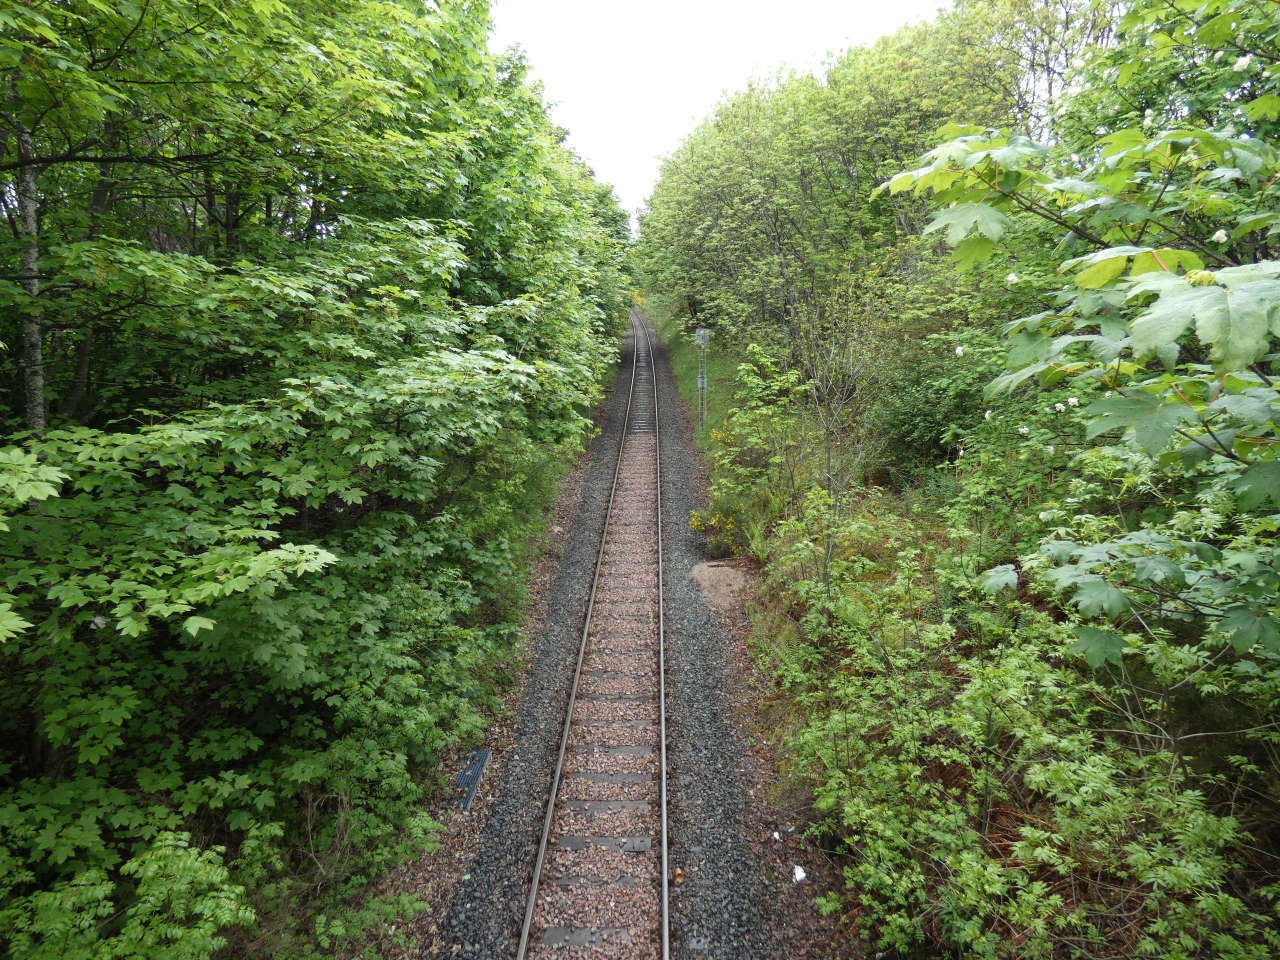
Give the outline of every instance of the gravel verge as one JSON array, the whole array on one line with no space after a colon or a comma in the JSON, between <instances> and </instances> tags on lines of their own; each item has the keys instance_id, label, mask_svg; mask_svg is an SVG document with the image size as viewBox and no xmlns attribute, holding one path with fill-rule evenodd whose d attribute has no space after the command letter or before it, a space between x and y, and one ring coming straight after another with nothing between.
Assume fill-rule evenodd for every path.
<instances>
[{"instance_id":1,"label":"gravel verge","mask_svg":"<svg viewBox=\"0 0 1280 960\"><path fill-rule=\"evenodd\" d=\"M690 423L664 350L654 333L657 376L663 406L660 418L667 658L670 855L672 867L681 871L671 893L672 955L677 958L736 959L785 957L763 914L770 904L760 867L742 833L752 780L745 741L734 723L733 684L734 645L693 579L693 568L707 559L705 536L689 525L690 512L703 503L705 487L701 457L694 445Z\"/></svg>"}]
</instances>

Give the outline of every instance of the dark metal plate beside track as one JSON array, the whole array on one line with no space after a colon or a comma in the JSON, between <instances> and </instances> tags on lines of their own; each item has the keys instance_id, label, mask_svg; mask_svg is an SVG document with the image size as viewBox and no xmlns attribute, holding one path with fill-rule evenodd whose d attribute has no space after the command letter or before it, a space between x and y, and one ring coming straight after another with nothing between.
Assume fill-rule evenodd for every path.
<instances>
[{"instance_id":1,"label":"dark metal plate beside track","mask_svg":"<svg viewBox=\"0 0 1280 960\"><path fill-rule=\"evenodd\" d=\"M457 776L456 781L457 788L461 793L459 804L463 811L469 810L483 773L491 754L490 749L480 749L471 754L468 762Z\"/></svg>"}]
</instances>

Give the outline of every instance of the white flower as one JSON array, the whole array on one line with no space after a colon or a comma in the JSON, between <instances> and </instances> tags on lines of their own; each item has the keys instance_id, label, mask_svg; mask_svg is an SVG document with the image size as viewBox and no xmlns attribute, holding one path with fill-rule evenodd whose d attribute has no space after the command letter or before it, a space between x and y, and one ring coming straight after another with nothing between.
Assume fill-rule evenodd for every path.
<instances>
[{"instance_id":1,"label":"white flower","mask_svg":"<svg viewBox=\"0 0 1280 960\"><path fill-rule=\"evenodd\" d=\"M1055 452L1055 447L1052 445L1046 445L1045 449L1048 454L1052 456Z\"/></svg>"},{"instance_id":2,"label":"white flower","mask_svg":"<svg viewBox=\"0 0 1280 960\"><path fill-rule=\"evenodd\" d=\"M960 447L957 454L957 458L963 457L964 453L964 448Z\"/></svg>"},{"instance_id":3,"label":"white flower","mask_svg":"<svg viewBox=\"0 0 1280 960\"><path fill-rule=\"evenodd\" d=\"M781 837L779 831L772 831L772 837L775 842L781 842Z\"/></svg>"},{"instance_id":4,"label":"white flower","mask_svg":"<svg viewBox=\"0 0 1280 960\"><path fill-rule=\"evenodd\" d=\"M1078 153L1073 153L1070 158L1073 163L1078 164L1080 161L1080 157Z\"/></svg>"},{"instance_id":5,"label":"white flower","mask_svg":"<svg viewBox=\"0 0 1280 960\"><path fill-rule=\"evenodd\" d=\"M965 352L965 347L961 346L955 346L955 355L958 357L962 357Z\"/></svg>"},{"instance_id":6,"label":"white flower","mask_svg":"<svg viewBox=\"0 0 1280 960\"><path fill-rule=\"evenodd\" d=\"M1017 429L1019 434L1026 435L1030 433L1029 427L1025 426L1019 426Z\"/></svg>"},{"instance_id":7,"label":"white flower","mask_svg":"<svg viewBox=\"0 0 1280 960\"><path fill-rule=\"evenodd\" d=\"M993 415L993 411L989 409L984 412L984 420L990 421Z\"/></svg>"},{"instance_id":8,"label":"white flower","mask_svg":"<svg viewBox=\"0 0 1280 960\"><path fill-rule=\"evenodd\" d=\"M1054 410L1059 413L1065 412L1067 408L1065 404L1059 402L1054 404Z\"/></svg>"},{"instance_id":9,"label":"white flower","mask_svg":"<svg viewBox=\"0 0 1280 960\"><path fill-rule=\"evenodd\" d=\"M1011 285L1018 283L1020 279L1016 273L1010 272L1006 278L1006 283Z\"/></svg>"},{"instance_id":10,"label":"white flower","mask_svg":"<svg viewBox=\"0 0 1280 960\"><path fill-rule=\"evenodd\" d=\"M1252 55L1243 55L1236 60L1232 70L1240 72L1247 70L1251 66L1252 60Z\"/></svg>"},{"instance_id":11,"label":"white flower","mask_svg":"<svg viewBox=\"0 0 1280 960\"><path fill-rule=\"evenodd\" d=\"M1220 50L1214 53L1213 60L1216 61L1221 60L1224 54L1224 51Z\"/></svg>"},{"instance_id":12,"label":"white flower","mask_svg":"<svg viewBox=\"0 0 1280 960\"><path fill-rule=\"evenodd\" d=\"M1224 229L1219 229L1211 238L1212 242L1219 243L1225 243L1229 240L1228 235Z\"/></svg>"},{"instance_id":13,"label":"white flower","mask_svg":"<svg viewBox=\"0 0 1280 960\"><path fill-rule=\"evenodd\" d=\"M1112 391L1107 391L1104 395L1105 398L1110 398L1114 395Z\"/></svg>"},{"instance_id":14,"label":"white flower","mask_svg":"<svg viewBox=\"0 0 1280 960\"><path fill-rule=\"evenodd\" d=\"M793 873L795 883L803 882L806 878L806 871L799 865L795 865Z\"/></svg>"},{"instance_id":15,"label":"white flower","mask_svg":"<svg viewBox=\"0 0 1280 960\"><path fill-rule=\"evenodd\" d=\"M1079 398L1072 396L1067 399L1068 406L1075 407L1079 406Z\"/></svg>"},{"instance_id":16,"label":"white flower","mask_svg":"<svg viewBox=\"0 0 1280 960\"><path fill-rule=\"evenodd\" d=\"M107 626L108 621L100 615L96 615L92 618L91 625L94 630L101 630Z\"/></svg>"}]
</instances>

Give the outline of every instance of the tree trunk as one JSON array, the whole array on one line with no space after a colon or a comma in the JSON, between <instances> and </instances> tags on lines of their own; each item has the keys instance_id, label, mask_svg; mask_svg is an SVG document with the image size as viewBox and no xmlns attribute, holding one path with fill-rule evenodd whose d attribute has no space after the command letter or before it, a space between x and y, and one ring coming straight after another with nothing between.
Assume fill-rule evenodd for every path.
<instances>
[{"instance_id":1,"label":"tree trunk","mask_svg":"<svg viewBox=\"0 0 1280 960\"><path fill-rule=\"evenodd\" d=\"M39 200L37 167L32 163L35 155L30 132L22 122L15 118L12 123L18 147L18 158L22 163L17 172L16 196L19 226L23 239L21 261L22 286L33 302L24 313L22 329L24 410L28 429L40 435L47 429L45 374L42 307L39 301L41 289L39 274L40 239L39 234Z\"/></svg>"},{"instance_id":2,"label":"tree trunk","mask_svg":"<svg viewBox=\"0 0 1280 960\"><path fill-rule=\"evenodd\" d=\"M225 195L225 243L228 256L238 247L238 228L241 215L240 202L240 192L232 190L228 190Z\"/></svg>"},{"instance_id":3,"label":"tree trunk","mask_svg":"<svg viewBox=\"0 0 1280 960\"><path fill-rule=\"evenodd\" d=\"M60 412L65 416L77 418L88 392L96 335L96 331L91 320L85 327L76 346L74 372L70 389L60 406ZM97 240L101 234L102 220L111 208L116 182L109 164L99 164L98 176L91 194L89 209L88 240ZM119 138L117 125L108 121L104 135L104 142L113 150Z\"/></svg>"}]
</instances>

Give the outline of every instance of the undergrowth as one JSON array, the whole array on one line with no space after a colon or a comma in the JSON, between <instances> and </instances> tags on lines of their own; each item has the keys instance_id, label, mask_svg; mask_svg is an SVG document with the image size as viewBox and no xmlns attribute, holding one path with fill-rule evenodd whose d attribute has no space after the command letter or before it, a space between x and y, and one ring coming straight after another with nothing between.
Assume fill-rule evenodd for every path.
<instances>
[{"instance_id":1,"label":"undergrowth","mask_svg":"<svg viewBox=\"0 0 1280 960\"><path fill-rule=\"evenodd\" d=\"M734 392L716 408L715 425L701 439L713 465L710 505L692 517L723 553L749 555L761 564L753 651L786 700L782 759L792 783L812 798L809 833L838 859L847 890L821 898L821 910L850 912L876 947L906 956L928 946L976 957L1198 957L1263 958L1273 956L1275 886L1266 886L1268 828L1245 797L1266 789L1258 747L1248 736L1182 739L1211 722L1230 728L1266 724L1266 698L1224 711L1205 694L1178 688L1181 679L1135 661L1093 672L1077 651L1078 637L1050 588L1033 580L1012 593L983 580L988 570L1033 552L1068 513L1080 518L1084 502L1111 495L1103 486L1085 490L1069 463L1082 452L1082 387L991 404L950 373L920 385L922 397L950 390L965 431L954 437L951 458L931 468L900 463L897 470L841 453L864 472L836 478L837 498L828 490L824 435L799 377L756 348L717 359L723 368L739 360ZM947 371L946 357L986 355L986 376L998 372L999 350L978 334L963 331L933 335L924 345L936 369ZM692 348L669 317L662 325L686 391ZM917 420L909 409L901 422L909 430Z\"/></svg>"}]
</instances>

